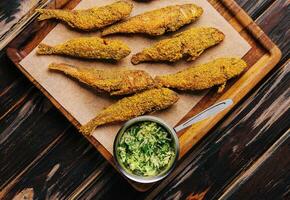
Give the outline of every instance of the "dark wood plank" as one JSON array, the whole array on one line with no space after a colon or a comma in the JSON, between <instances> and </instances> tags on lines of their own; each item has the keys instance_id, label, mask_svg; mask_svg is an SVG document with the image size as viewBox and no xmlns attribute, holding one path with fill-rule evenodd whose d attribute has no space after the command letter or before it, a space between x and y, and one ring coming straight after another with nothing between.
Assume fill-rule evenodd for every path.
<instances>
[{"instance_id":1,"label":"dark wood plank","mask_svg":"<svg viewBox=\"0 0 290 200\"><path fill-rule=\"evenodd\" d=\"M1 1L0 4L0 29L1 27L0 34L0 42L4 40L6 35L6 37L7 37L13 28L19 21L23 17L27 14L31 8L35 6L40 0L31 1L27 0L12 0L10 1Z\"/></svg>"},{"instance_id":2,"label":"dark wood plank","mask_svg":"<svg viewBox=\"0 0 290 200\"><path fill-rule=\"evenodd\" d=\"M289 189L290 183L290 130L289 130L283 134L258 160L226 191L220 199L240 199L247 200L258 199L273 200L271 199L279 200L290 199L290 193Z\"/></svg>"},{"instance_id":3,"label":"dark wood plank","mask_svg":"<svg viewBox=\"0 0 290 200\"><path fill-rule=\"evenodd\" d=\"M240 0L236 0L236 1L243 9L247 11L247 12L254 20L264 12L275 0L260 0L250 1Z\"/></svg>"},{"instance_id":4,"label":"dark wood plank","mask_svg":"<svg viewBox=\"0 0 290 200\"><path fill-rule=\"evenodd\" d=\"M288 1L284 1L278 0L267 10L265 14L261 16L257 19L257 23L261 26L264 31L270 35L272 40L277 44L279 44L279 47L283 53L280 63L284 63L289 58L290 50L289 45L290 47L290 31L289 27L290 15L290 2ZM277 25L278 23L278 26L274 26ZM270 15L267 14L270 13Z\"/></svg>"},{"instance_id":5,"label":"dark wood plank","mask_svg":"<svg viewBox=\"0 0 290 200\"><path fill-rule=\"evenodd\" d=\"M100 172L104 167L103 165L108 165L103 158L88 141L79 134L75 128L72 127L66 131L64 136L54 144L52 148L48 151L38 160L24 173L9 183L9 185L2 189L1 196L0 194L1 199L11 199L23 192L29 192L30 195L33 195L34 199L66 199L74 190L77 187L89 176L94 173Z\"/></svg>"},{"instance_id":6,"label":"dark wood plank","mask_svg":"<svg viewBox=\"0 0 290 200\"><path fill-rule=\"evenodd\" d=\"M0 178L0 189L6 186L10 180L11 180L33 162L53 141L57 139L70 124L55 110L47 99L35 89L20 102L16 104L13 111L9 112L4 118L0 120Z\"/></svg>"},{"instance_id":7,"label":"dark wood plank","mask_svg":"<svg viewBox=\"0 0 290 200\"><path fill-rule=\"evenodd\" d=\"M13 83L15 81L18 79L23 79L27 82L26 83L30 82L26 79L25 79L24 75L20 73L20 72L15 66L9 59L6 54L0 52L0 92L0 97L1 99L1 95L9 89ZM19 84L22 85L24 84ZM32 85L31 83L30 85Z\"/></svg>"},{"instance_id":8,"label":"dark wood plank","mask_svg":"<svg viewBox=\"0 0 290 200\"><path fill-rule=\"evenodd\" d=\"M25 77L15 66L9 59L6 54L0 52L0 107L0 119L4 118L8 113L13 111L17 105L19 105L31 91L34 87L32 83L28 81Z\"/></svg>"},{"instance_id":9,"label":"dark wood plank","mask_svg":"<svg viewBox=\"0 0 290 200\"><path fill-rule=\"evenodd\" d=\"M36 17L36 13L33 11L37 8L41 8L45 6L52 1L50 0L32 0L34 1L28 0L12 0L8 1L1 1L0 4L0 50L5 49L8 43L14 39L25 27L28 23L26 23L32 20ZM56 4L60 1L58 0L53 2Z\"/></svg>"},{"instance_id":10,"label":"dark wood plank","mask_svg":"<svg viewBox=\"0 0 290 200\"><path fill-rule=\"evenodd\" d=\"M14 81L6 88L4 88L0 95L0 106L1 104L0 111L0 119L4 118L7 114L14 111L18 105L24 102L22 101L25 101L27 96L30 95L31 91L33 88L33 86L32 85L27 83L27 80L23 78L19 78Z\"/></svg>"},{"instance_id":11,"label":"dark wood plank","mask_svg":"<svg viewBox=\"0 0 290 200\"><path fill-rule=\"evenodd\" d=\"M111 165L108 165L102 172L101 174L95 175L91 177L85 182L84 181L85 184L89 183L86 187L82 187L78 188L74 191L73 196L76 199L132 199L138 199L140 198L142 193L139 192L135 190L132 186L128 184L128 182L117 173L115 169L113 169Z\"/></svg>"}]
</instances>

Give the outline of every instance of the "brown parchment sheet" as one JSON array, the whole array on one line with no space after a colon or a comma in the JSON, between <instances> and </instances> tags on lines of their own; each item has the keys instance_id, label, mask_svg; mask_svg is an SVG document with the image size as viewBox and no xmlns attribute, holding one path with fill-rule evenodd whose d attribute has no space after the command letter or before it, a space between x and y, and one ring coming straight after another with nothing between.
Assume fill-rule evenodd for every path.
<instances>
[{"instance_id":1,"label":"brown parchment sheet","mask_svg":"<svg viewBox=\"0 0 290 200\"><path fill-rule=\"evenodd\" d=\"M133 2L134 6L131 16L170 5L189 3L194 3L200 6L204 9L204 13L198 21L192 24L186 26L176 32L167 34L164 36L153 38L146 37L139 35L129 35L109 36L106 38L116 39L120 39L127 43L131 48L132 52L128 57L115 64L97 61L86 61L73 58L58 56L38 56L35 49L27 56L20 63L25 70L41 85L46 89L48 93L52 96L81 124L85 124L95 116L99 111L115 102L118 98L112 98L95 92L91 89L82 85L75 81L60 73L52 72L47 69L48 65L53 62L60 63L66 63L79 66L88 67L94 67L100 69L115 69L123 66L134 69L140 69L145 70L153 76L163 74L173 73L192 65L206 62L219 57L226 56L237 56L242 57L249 51L250 46L228 22L205 0L157 0L149 3ZM215 27L222 31L226 36L224 41L219 45L208 50L199 58L195 61L191 62L187 62L183 60L174 64L150 63L145 63L133 66L130 61L132 55L140 51L144 48L155 42L190 28L200 26L210 26ZM164 111L153 113L153 115L161 118L173 126L177 124L180 119L190 111L201 98L205 95L207 91L193 93L180 93L180 100L172 107ZM97 36L101 33L97 31L93 33L81 33L70 29L66 26L62 24L58 24L45 38L42 42L46 43L50 45L54 45L75 37L86 36ZM119 124L103 126L98 128L94 131L93 135L109 152L113 153L113 142L116 134L122 123ZM75 9L82 9L105 5L114 2L114 0L82 0Z\"/></svg>"}]
</instances>

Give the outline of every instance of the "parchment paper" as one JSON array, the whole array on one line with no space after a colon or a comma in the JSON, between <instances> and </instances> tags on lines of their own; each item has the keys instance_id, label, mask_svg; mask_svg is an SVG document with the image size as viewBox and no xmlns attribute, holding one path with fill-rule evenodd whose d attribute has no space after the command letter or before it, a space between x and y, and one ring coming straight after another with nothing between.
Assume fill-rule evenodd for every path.
<instances>
[{"instance_id":1,"label":"parchment paper","mask_svg":"<svg viewBox=\"0 0 290 200\"><path fill-rule=\"evenodd\" d=\"M26 57L19 63L81 124L84 124L94 117L100 110L116 101L117 100L100 94L59 73L51 72L47 70L47 66L53 62L59 62L88 67L95 67L101 69L111 69L123 66L135 69L142 69L147 71L153 76L161 74L174 73L191 65L206 62L218 57L225 56L237 56L242 57L251 47L214 8L205 0L159 0L148 3L140 3L134 2L134 8L131 16L147 11L170 5L189 3L194 3L202 7L204 10L202 17L196 22L181 29L178 32L194 27L201 26L210 26L215 27L222 31L226 36L225 40L219 45L208 50L199 58L193 62L181 61L172 65L159 63L153 64L141 64L133 66L130 61L132 55L153 43L163 38L167 38L176 33L171 33L161 37L153 38L147 38L143 36L129 35L131 36L111 36L107 38L116 38L121 39L127 43L131 48L132 52L129 56L116 64L100 62L94 62L59 56L37 56L35 49ZM169 109L161 112L154 113L154 115L160 117L173 126L206 94L206 91L194 93L181 93L179 102ZM43 41L48 44L53 45L60 43L72 38L82 36L94 36L99 35L99 32L85 34L74 31L59 23L46 37ZM92 135L112 154L112 148L115 135L122 124L110 125L97 128ZM83 9L96 6L100 6L114 2L114 0L82 0L76 9Z\"/></svg>"}]
</instances>

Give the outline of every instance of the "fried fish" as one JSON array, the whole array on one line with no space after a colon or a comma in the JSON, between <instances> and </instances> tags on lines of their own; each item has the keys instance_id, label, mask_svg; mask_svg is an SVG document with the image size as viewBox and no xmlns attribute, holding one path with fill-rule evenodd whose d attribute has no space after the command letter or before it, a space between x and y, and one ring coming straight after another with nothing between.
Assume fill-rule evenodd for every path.
<instances>
[{"instance_id":1,"label":"fried fish","mask_svg":"<svg viewBox=\"0 0 290 200\"><path fill-rule=\"evenodd\" d=\"M175 88L181 90L200 90L210 88L214 86L219 86L219 93L223 90L227 81L228 80L238 75L243 72L247 65L245 61L239 58L231 57L233 58L219 58L207 63L195 66L190 67L175 74L164 75L162 76L157 76L155 79L161 86L171 88Z\"/></svg>"},{"instance_id":2,"label":"fried fish","mask_svg":"<svg viewBox=\"0 0 290 200\"><path fill-rule=\"evenodd\" d=\"M129 55L131 51L127 45L123 42L119 40L115 40L103 39L99 37L83 37L79 38L75 38L67 41L61 44L55 46L51 46L44 44L39 44L38 48L37 53L43 55L57 54L58 55L65 55L82 58L93 59L117 60L119 60Z\"/></svg>"},{"instance_id":3,"label":"fried fish","mask_svg":"<svg viewBox=\"0 0 290 200\"><path fill-rule=\"evenodd\" d=\"M150 75L144 71L140 70L118 69L120 70L99 70L92 68L85 68L75 67L70 65L64 64L59 64L53 63L49 65L49 69L54 70L60 71L69 76L74 78L83 83L95 89L100 92L106 92L112 95L124 95L131 94L145 90L154 87L154 81Z\"/></svg>"},{"instance_id":4,"label":"fried fish","mask_svg":"<svg viewBox=\"0 0 290 200\"><path fill-rule=\"evenodd\" d=\"M129 16L131 12L133 7L132 3L127 2L123 1L119 1L112 4L101 7L95 7L90 9L82 10L70 10L48 9L36 9L41 14L37 20L41 20L52 19L52 18L60 20L66 23L73 28L85 31L91 31L100 29L104 27L112 24Z\"/></svg>"},{"instance_id":5,"label":"fried fish","mask_svg":"<svg viewBox=\"0 0 290 200\"><path fill-rule=\"evenodd\" d=\"M126 21L113 25L107 28L102 32L102 36L118 33L142 33L147 34L153 36L162 35L166 32L172 32L177 30L183 26L191 23L197 20L201 16L203 12L202 8L194 4L184 4L180 5L170 6L155 10L144 13L130 18Z\"/></svg>"},{"instance_id":6,"label":"fried fish","mask_svg":"<svg viewBox=\"0 0 290 200\"><path fill-rule=\"evenodd\" d=\"M131 62L134 64L138 64L142 62L151 61L164 61L175 62L183 58L183 57L187 57L187 61L194 60L199 56L207 49L222 42L225 36L222 32L215 28L207 27L199 27L197 28L193 28L175 35L171 38L162 40L154 44L150 47L144 49L143 51L132 56Z\"/></svg>"},{"instance_id":7,"label":"fried fish","mask_svg":"<svg viewBox=\"0 0 290 200\"><path fill-rule=\"evenodd\" d=\"M169 89L165 88L160 88L154 89L147 90L141 93L138 93L132 96L123 98L100 112L95 118L90 121L85 125L81 127L80 131L86 135L90 135L96 127L109 123L125 121L144 114L147 113L160 110L165 109L177 102L179 98L177 94L173 91Z\"/></svg>"}]
</instances>

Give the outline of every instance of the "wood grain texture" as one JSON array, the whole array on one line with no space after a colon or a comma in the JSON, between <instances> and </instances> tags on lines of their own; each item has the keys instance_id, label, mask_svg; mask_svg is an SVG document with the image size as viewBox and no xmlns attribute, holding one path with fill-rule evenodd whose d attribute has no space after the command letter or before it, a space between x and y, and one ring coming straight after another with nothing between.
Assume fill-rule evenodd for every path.
<instances>
[{"instance_id":1,"label":"wood grain texture","mask_svg":"<svg viewBox=\"0 0 290 200\"><path fill-rule=\"evenodd\" d=\"M288 1L284 1L278 0L266 11L265 15L261 15L257 20L257 23L262 27L265 32L271 35L271 39L277 44L279 44L279 47L283 53L282 57L281 62L282 63L286 62L289 57L290 49L289 50L290 42L290 32L289 25L290 17L290 2ZM271 13L271 15L267 15L267 13ZM278 27L274 25L279 24Z\"/></svg>"},{"instance_id":2,"label":"wood grain texture","mask_svg":"<svg viewBox=\"0 0 290 200\"><path fill-rule=\"evenodd\" d=\"M0 106L1 104L0 111L0 119L4 118L8 113L15 109L15 107L21 103L22 103L26 96L30 94L29 93L33 87L32 88L31 84L27 84L27 80L23 79L25 78L20 78L11 83L7 88L4 88L0 95Z\"/></svg>"},{"instance_id":3,"label":"wood grain texture","mask_svg":"<svg viewBox=\"0 0 290 200\"><path fill-rule=\"evenodd\" d=\"M0 34L0 41L3 40L4 35L8 33L15 24L17 24L22 17L25 16L28 11L36 4L37 4L37 1L21 0L23 1L17 0L13 0L15 1L1 1L0 4L0 29L1 27Z\"/></svg>"},{"instance_id":4,"label":"wood grain texture","mask_svg":"<svg viewBox=\"0 0 290 200\"><path fill-rule=\"evenodd\" d=\"M250 1L240 0L236 0L237 3L245 10L246 10L249 15L255 20L273 3L276 1L274 0L262 0Z\"/></svg>"},{"instance_id":5,"label":"wood grain texture","mask_svg":"<svg viewBox=\"0 0 290 200\"><path fill-rule=\"evenodd\" d=\"M0 161L1 170L0 171L0 190L7 185L10 180L34 160L44 148L45 149L53 140L59 136L63 126L66 127L69 125L67 121L59 116L57 113L48 101L35 89L18 102L17 101L13 108L4 118L0 120Z\"/></svg>"},{"instance_id":6,"label":"wood grain texture","mask_svg":"<svg viewBox=\"0 0 290 200\"><path fill-rule=\"evenodd\" d=\"M290 172L289 168L290 164L290 158L286 155L290 155L290 130L288 130L250 167L247 171L232 184L230 188L226 190L224 194L220 198L221 200L226 199L241 199L245 200L260 199L270 200L272 199L281 200L290 198L290 193L289 189L290 183Z\"/></svg>"},{"instance_id":7,"label":"wood grain texture","mask_svg":"<svg viewBox=\"0 0 290 200\"><path fill-rule=\"evenodd\" d=\"M80 185L84 180L98 168L98 166L104 164L104 158L99 154L95 150L84 138L80 137L75 128L71 127L70 129L66 130L62 137L53 142L53 146L46 150L40 158L33 161L33 165L19 177L17 177L6 186L2 190L0 194L1 199L11 199L25 189L32 188L34 197L38 199L43 199L47 198L52 199L64 199L72 193L74 189ZM54 129L49 132L56 132ZM65 151L64 149L70 149Z\"/></svg>"},{"instance_id":8,"label":"wood grain texture","mask_svg":"<svg viewBox=\"0 0 290 200\"><path fill-rule=\"evenodd\" d=\"M35 8L41 8L51 1L52 0L32 0L34 1L28 0L13 0L9 1L1 1L0 4L0 50L1 50L6 47L7 44L24 29L28 22L34 19L36 15L36 13L34 13Z\"/></svg>"},{"instance_id":9,"label":"wood grain texture","mask_svg":"<svg viewBox=\"0 0 290 200\"><path fill-rule=\"evenodd\" d=\"M223 94L208 93L181 121L181 122L196 114L201 110L209 106L215 102L230 98L237 104L243 96L247 94L274 66L279 60L281 55L279 50L263 32L239 6L232 0L222 0L224 1L209 0L210 3L231 23L233 27L237 29L251 45L251 51L244 58L249 65L249 67L239 79L231 80L228 84ZM31 75L26 72L19 63L32 49L38 45L38 44L55 25L50 23L50 25L40 29L40 27L48 24L46 22L42 23L35 22L25 30L23 34L19 35L17 39L10 46L7 52L9 56L18 67L50 100L67 118L75 127L79 128L80 124L75 120L73 116L60 105ZM214 117L203 121L179 134L180 148L180 158L184 155L217 123L230 110L228 109ZM111 154L93 137L85 136L113 166L115 165ZM138 184L130 182L135 188L141 191L149 189L152 185ZM72 8L77 4L79 0L71 1L66 5ZM34 33L32 39L27 34L32 32Z\"/></svg>"},{"instance_id":10,"label":"wood grain texture","mask_svg":"<svg viewBox=\"0 0 290 200\"><path fill-rule=\"evenodd\" d=\"M55 159L47 160L54 156L46 157L47 153L41 154L44 149L53 149L58 148L64 154L57 154L62 156L79 146L84 142L89 145L81 136L74 134L75 140L64 146L65 140L53 143L50 147L43 138L39 138L34 148L28 149L25 153L25 158L20 157L16 157L14 162L6 164L11 168L15 166L14 164L23 160L30 160L36 164L32 166L19 166L19 173L12 176L18 178L11 180L12 185L6 193L9 197L34 194L35 199L40 199L44 196L48 198L59 193L59 199L66 199L69 197L75 197L79 199L114 199L118 198L131 199L136 199L146 197L149 193L142 194L137 192L104 161L99 165L95 165L93 170L88 173L82 173L91 164L85 159L78 159L78 163L82 165L82 169L78 169L79 176L75 176L73 168L66 168L66 177L73 182L77 181L77 183L72 185L67 182L60 187L56 186L62 181L63 176L54 176L49 184L42 184L38 187L37 177L43 177L43 171L50 172L53 166L59 163L67 163L66 166L74 162L74 156L66 157L60 160ZM245 136L253 139L253 145L258 144L262 150L255 152L255 148L251 151L250 147L245 150L245 146L240 145L236 156L226 157L227 161L226 165L240 159L244 161L237 164L230 173L232 173L229 180L223 178L224 173L215 173L221 170L209 171L206 176L199 176L200 185L196 186L199 190L192 189L189 193L195 193L194 197L208 197L207 190L201 191L207 187L202 187L202 184L206 183L205 178L209 181L213 179L218 180L212 187L226 188L229 184L239 172L251 165L254 159L260 156L262 151L266 150L275 140L281 134L271 130L259 133L256 129L252 133ZM176 178L177 174L183 171L193 162L192 166L203 165L203 170L196 171L195 175L190 176L188 173L183 173L184 176L178 176L180 184L174 185L182 191L190 186L182 183L189 179L198 178L198 173L207 171L207 169L212 169L206 160L215 159L215 148L219 148L216 151L222 152L223 145L227 145L229 149L231 144L232 139L239 145L239 134L235 134L231 131L223 132L215 132L213 129L212 133L218 134L219 136L211 134L211 137L207 137L185 158L190 158L195 155L202 157L204 162L200 163L194 159L184 159L174 174L173 178ZM258 22L267 33L270 33L270 37L283 49L283 60L287 59L289 48L285 45L288 41L285 27L287 27L285 12L287 8L284 1L276 1L262 16L258 18ZM268 103L261 106L258 104L263 95L269 90L270 85L277 80L272 80L274 76L267 76L264 80L265 84L259 88L258 92L245 97L246 103L236 107L234 113L219 126L224 128L228 127L232 120L237 128L232 130L242 129L246 131L251 126L246 123L238 123L242 116L254 109L260 110L259 113L255 112L249 115L255 117L262 113L270 105L275 103L274 99L278 97L278 92L273 96L269 96L265 99ZM18 102L19 98L13 96L18 93L14 89L18 88L19 92L25 93L26 87L21 86L21 84L31 85L28 81L15 83L14 80L24 76L14 67L9 65L6 59L1 58L0 77L0 94L4 87L9 94L4 97L10 99L10 106ZM30 126L31 130L31 135L38 135L39 131L33 126L45 126L51 120L57 120L61 118L60 114L56 110L48 111L53 113L52 117L48 117ZM160 183L161 187L151 192L153 197L171 181L164 181ZM280 84L273 85L273 91L283 88L284 77L280 75ZM286 121L280 118L270 122L278 127ZM22 144L29 143L30 137L21 137ZM242 157L243 153L251 152L251 158L246 159ZM250 5L254 1L238 0L245 5ZM246 10L250 9L254 11L259 10L259 6L249 6ZM12 115L15 110L11 110L2 120L6 120L8 116ZM272 12L280 18L272 21ZM53 135L61 133L58 130L48 132ZM219 142L217 138L222 139L218 146L209 146ZM89 151L88 156L98 154L94 151ZM66 131L65 134L71 136L75 131L70 132ZM207 152L200 148L204 145L207 146ZM234 115L244 109L243 115ZM166 187L163 191L171 189L172 184ZM33 175L27 172L33 168ZM49 187L54 187L53 192L50 192ZM24 125L30 121L23 121L22 124ZM37 109L29 113L31 116ZM37 115L34 115L33 119L37 120ZM17 153L10 154L12 158ZM277 6L277 2L284 7ZM38 151L39 156L34 157ZM21 134L21 129L16 132ZM39 164L43 167L36 168ZM94 156L91 161L95 162ZM220 191L217 189L210 191ZM78 180L81 176L81 181ZM84 162L88 164L82 164Z\"/></svg>"},{"instance_id":11,"label":"wood grain texture","mask_svg":"<svg viewBox=\"0 0 290 200\"><path fill-rule=\"evenodd\" d=\"M10 88L13 83L15 85L14 81L22 78L23 79L28 83L31 85L32 85L25 77L23 74L19 73L19 71L3 51L1 52L0 53L0 91L0 95L1 95L9 90L9 86Z\"/></svg>"}]
</instances>

